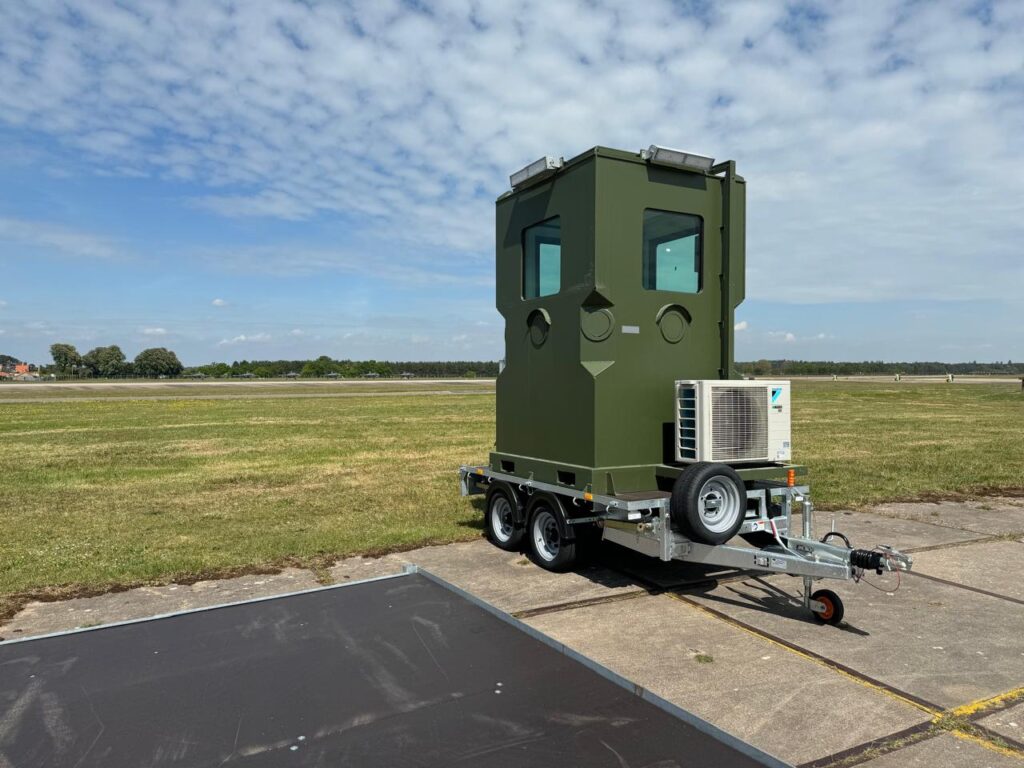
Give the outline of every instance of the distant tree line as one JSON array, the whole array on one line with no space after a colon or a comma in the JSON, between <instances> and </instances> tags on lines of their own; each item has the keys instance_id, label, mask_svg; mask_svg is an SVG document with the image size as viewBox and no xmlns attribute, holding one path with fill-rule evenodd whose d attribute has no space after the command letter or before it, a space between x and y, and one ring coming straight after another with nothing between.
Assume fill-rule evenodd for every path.
<instances>
[{"instance_id":1,"label":"distant tree line","mask_svg":"<svg viewBox=\"0 0 1024 768\"><path fill-rule=\"evenodd\" d=\"M847 362L817 361L762 360L736 363L737 371L745 375L766 376L833 375L848 376L873 374L942 375L949 373L963 375L1024 375L1024 363L1005 362L985 363L972 362L954 363L932 362L900 362L890 363L879 361Z\"/></svg>"},{"instance_id":2,"label":"distant tree line","mask_svg":"<svg viewBox=\"0 0 1024 768\"><path fill-rule=\"evenodd\" d=\"M73 344L59 343L50 347L53 364L37 368L41 373L66 377L119 378L200 375L219 378L245 376L268 378L295 375L307 378L333 376L355 378L370 374L386 377L396 377L406 374L424 378L496 377L499 363L492 361L358 361L321 356L313 360L245 360L228 363L221 362L187 368L183 366L174 352L162 347L143 350L130 362L118 345L94 348L81 355ZM1024 375L1024 363L1005 362L981 363L975 361L956 363L932 362L893 362L871 361L853 362L774 360L737 362L737 371L743 375L766 376L836 375L845 376L891 374L916 375L972 374L977 375ZM9 355L0 355L0 369L12 368L21 361Z\"/></svg>"},{"instance_id":3,"label":"distant tree line","mask_svg":"<svg viewBox=\"0 0 1024 768\"><path fill-rule=\"evenodd\" d=\"M250 375L262 378L281 377L293 374L306 378L334 375L341 377L359 377L369 374L376 374L381 377L397 377L404 373L427 378L472 377L495 377L498 372L498 363L491 361L461 361L409 362L335 360L327 356L322 356L314 360L244 360L231 363L212 363L187 369L187 374L201 374L212 377L225 377Z\"/></svg>"},{"instance_id":4,"label":"distant tree line","mask_svg":"<svg viewBox=\"0 0 1024 768\"><path fill-rule=\"evenodd\" d=\"M73 344L57 343L49 348L54 365L44 367L41 372L66 377L125 378L129 377L154 378L162 376L173 377L180 375L184 368L174 352L165 348L151 348L141 351L132 361L128 361L120 347L116 345L95 348L81 355Z\"/></svg>"}]
</instances>

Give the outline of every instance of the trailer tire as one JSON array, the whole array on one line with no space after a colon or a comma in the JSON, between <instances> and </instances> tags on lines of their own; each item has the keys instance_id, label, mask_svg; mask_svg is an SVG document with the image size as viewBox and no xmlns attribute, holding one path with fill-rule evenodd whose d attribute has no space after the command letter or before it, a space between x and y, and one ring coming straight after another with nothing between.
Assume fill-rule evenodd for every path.
<instances>
[{"instance_id":1,"label":"trailer tire","mask_svg":"<svg viewBox=\"0 0 1024 768\"><path fill-rule=\"evenodd\" d=\"M735 470L724 464L701 462L690 466L677 477L674 484L670 501L670 514L673 524L684 533L696 541L712 545L722 544L735 536L742 525L746 514L746 496L745 485Z\"/></svg>"},{"instance_id":2,"label":"trailer tire","mask_svg":"<svg viewBox=\"0 0 1024 768\"><path fill-rule=\"evenodd\" d=\"M496 482L491 485L486 494L485 533L487 539L495 546L506 551L519 551L525 531L518 521L518 503L514 493L503 483Z\"/></svg>"},{"instance_id":3,"label":"trailer tire","mask_svg":"<svg viewBox=\"0 0 1024 768\"><path fill-rule=\"evenodd\" d=\"M543 496L539 496L530 506L527 530L527 548L530 559L539 566L549 571L560 572L568 570L575 564L577 557L577 543L575 539L569 539L565 536L564 523L559 517L562 513L557 504Z\"/></svg>"}]
</instances>

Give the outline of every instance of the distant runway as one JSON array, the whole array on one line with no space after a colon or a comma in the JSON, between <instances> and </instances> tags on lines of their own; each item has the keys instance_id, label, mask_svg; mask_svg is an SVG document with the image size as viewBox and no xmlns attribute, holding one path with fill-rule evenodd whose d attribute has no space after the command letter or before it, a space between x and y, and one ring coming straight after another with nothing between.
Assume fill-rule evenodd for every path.
<instances>
[{"instance_id":1,"label":"distant runway","mask_svg":"<svg viewBox=\"0 0 1024 768\"><path fill-rule=\"evenodd\" d=\"M837 382L891 383L896 384L946 383L946 377L942 375L902 375L900 381L896 381L894 374L877 374L873 375L861 375L839 376ZM1009 375L990 376L978 375L956 375L953 384L994 384L1019 383L1022 377ZM777 377L782 380L815 381L829 382L833 380L830 375L804 375L800 376L783 376ZM770 380L771 376L760 376L755 378Z\"/></svg>"},{"instance_id":2,"label":"distant runway","mask_svg":"<svg viewBox=\"0 0 1024 768\"><path fill-rule=\"evenodd\" d=\"M0 384L0 392L26 390L67 390L159 388L219 387L313 387L384 386L455 385L494 384L494 378L462 379L423 378L419 379L342 379L338 380L318 379L249 379L141 380L115 381L105 380L14 382Z\"/></svg>"},{"instance_id":3,"label":"distant runway","mask_svg":"<svg viewBox=\"0 0 1024 768\"><path fill-rule=\"evenodd\" d=\"M143 381L21 382L0 384L0 404L108 401L205 399L210 400L414 396L481 395L494 393L494 379L438 379L386 380L231 380Z\"/></svg>"},{"instance_id":4,"label":"distant runway","mask_svg":"<svg viewBox=\"0 0 1024 768\"><path fill-rule=\"evenodd\" d=\"M137 395L116 395L104 397L92 397L88 396L66 397L57 396L39 397L0 398L0 404L99 402L135 401L141 400L164 401L191 399L200 400L242 400L336 398L395 397L432 396L494 395L494 389L480 390L465 390L430 390L363 392L325 392L265 393L249 395L241 393L225 394Z\"/></svg>"}]
</instances>

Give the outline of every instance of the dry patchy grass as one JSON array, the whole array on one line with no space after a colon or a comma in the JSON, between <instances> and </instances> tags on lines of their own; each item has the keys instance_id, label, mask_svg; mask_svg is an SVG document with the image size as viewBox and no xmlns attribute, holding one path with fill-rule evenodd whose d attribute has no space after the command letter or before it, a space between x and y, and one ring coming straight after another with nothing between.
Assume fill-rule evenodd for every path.
<instances>
[{"instance_id":1,"label":"dry patchy grass","mask_svg":"<svg viewBox=\"0 0 1024 768\"><path fill-rule=\"evenodd\" d=\"M493 443L493 395L336 398L96 401L0 404L0 610L30 594L59 596L175 579L186 580L290 564L319 567L333 558L356 553L374 553L479 536L481 514L478 504L458 497L455 470L459 464L484 462ZM857 506L882 500L1024 487L1024 398L1013 385L943 385L796 382L794 438L798 460L809 465L816 499L824 507Z\"/></svg>"}]
</instances>

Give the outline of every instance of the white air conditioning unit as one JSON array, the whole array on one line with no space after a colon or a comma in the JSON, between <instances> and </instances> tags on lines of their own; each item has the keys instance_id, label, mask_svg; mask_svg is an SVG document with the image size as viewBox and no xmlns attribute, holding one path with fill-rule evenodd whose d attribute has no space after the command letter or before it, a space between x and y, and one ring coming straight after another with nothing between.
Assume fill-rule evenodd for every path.
<instances>
[{"instance_id":1,"label":"white air conditioning unit","mask_svg":"<svg viewBox=\"0 0 1024 768\"><path fill-rule=\"evenodd\" d=\"M787 462L791 460L790 381L707 380L685 380L676 382L676 460L683 463L710 462L731 464L761 462Z\"/></svg>"}]
</instances>

